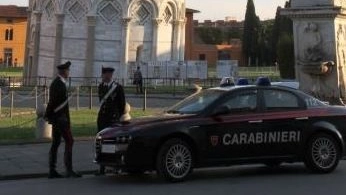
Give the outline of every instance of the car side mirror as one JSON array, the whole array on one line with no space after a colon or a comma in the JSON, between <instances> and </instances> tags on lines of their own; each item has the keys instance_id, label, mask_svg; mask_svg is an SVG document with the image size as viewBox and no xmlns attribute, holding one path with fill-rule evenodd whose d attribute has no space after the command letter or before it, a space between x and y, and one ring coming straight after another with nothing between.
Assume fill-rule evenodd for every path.
<instances>
[{"instance_id":1,"label":"car side mirror","mask_svg":"<svg viewBox=\"0 0 346 195\"><path fill-rule=\"evenodd\" d=\"M227 114L230 112L229 108L226 106L221 106L219 107L218 107L214 110L212 115L215 116Z\"/></svg>"}]
</instances>

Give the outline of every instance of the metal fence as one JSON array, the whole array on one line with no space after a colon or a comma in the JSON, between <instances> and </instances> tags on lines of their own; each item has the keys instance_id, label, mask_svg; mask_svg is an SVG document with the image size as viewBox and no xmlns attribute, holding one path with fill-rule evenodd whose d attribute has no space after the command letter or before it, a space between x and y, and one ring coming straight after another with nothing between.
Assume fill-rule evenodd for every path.
<instances>
[{"instance_id":1,"label":"metal fence","mask_svg":"<svg viewBox=\"0 0 346 195\"><path fill-rule=\"evenodd\" d=\"M220 82L222 80L218 78L198 79L199 78L193 79L191 78L189 79L165 78L143 78L143 85L148 87L165 86L173 86L188 87L194 84L198 84L205 88L217 86ZM30 78L20 77L0 77L0 87L4 87L4 88L8 87L12 88L19 87L34 87L38 86L40 87L45 86L49 86L51 82L55 79L51 77L34 77ZM70 77L66 80L68 80L68 87L85 86L98 86L103 80L99 77ZM256 73L249 76L242 74L238 75L241 77L245 77L252 81L256 80L258 76L262 76L265 75L269 77L272 81L277 81L281 78L274 74L273 75L263 74ZM125 86L133 86L133 78L128 79L115 79L115 81Z\"/></svg>"}]
</instances>

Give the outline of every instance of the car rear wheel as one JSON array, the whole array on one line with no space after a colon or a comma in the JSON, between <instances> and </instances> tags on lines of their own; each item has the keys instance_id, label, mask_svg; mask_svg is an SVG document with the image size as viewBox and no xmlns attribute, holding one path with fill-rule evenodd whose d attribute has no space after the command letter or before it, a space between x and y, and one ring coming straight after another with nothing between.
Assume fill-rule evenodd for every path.
<instances>
[{"instance_id":1,"label":"car rear wheel","mask_svg":"<svg viewBox=\"0 0 346 195\"><path fill-rule=\"evenodd\" d=\"M306 153L305 162L306 167L310 169L312 171L316 173L328 173L333 171L337 166L339 162L340 158L340 153L341 153L339 145L336 139L333 137L329 135L325 134L317 134L310 139Z\"/></svg>"},{"instance_id":2,"label":"car rear wheel","mask_svg":"<svg viewBox=\"0 0 346 195\"><path fill-rule=\"evenodd\" d=\"M169 181L176 182L182 181L192 172L193 166L193 160L192 151L189 145L184 141L180 139L171 139L164 143L158 153L156 162L157 170L159 176L164 178Z\"/></svg>"}]
</instances>

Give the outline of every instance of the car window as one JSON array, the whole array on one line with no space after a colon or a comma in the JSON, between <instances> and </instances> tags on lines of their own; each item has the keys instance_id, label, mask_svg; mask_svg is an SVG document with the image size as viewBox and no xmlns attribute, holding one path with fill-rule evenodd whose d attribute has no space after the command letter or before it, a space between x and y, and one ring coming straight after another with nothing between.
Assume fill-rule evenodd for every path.
<instances>
[{"instance_id":1,"label":"car window","mask_svg":"<svg viewBox=\"0 0 346 195\"><path fill-rule=\"evenodd\" d=\"M169 113L182 114L197 114L202 111L215 101L217 99L222 96L225 92L220 90L204 90L199 93L193 95L183 100L169 109L167 112Z\"/></svg>"},{"instance_id":2,"label":"car window","mask_svg":"<svg viewBox=\"0 0 346 195\"><path fill-rule=\"evenodd\" d=\"M277 90L273 89L275 90L265 90L263 91L264 99L265 106L267 110L277 110L294 109L298 109L299 107L299 99L293 94L289 92L281 90Z\"/></svg>"},{"instance_id":3,"label":"car window","mask_svg":"<svg viewBox=\"0 0 346 195\"><path fill-rule=\"evenodd\" d=\"M257 107L257 90L250 90L252 91L247 91L239 93L235 95L230 96L225 102L221 104L221 107L224 107L228 109L230 114L238 113L242 113L255 112Z\"/></svg>"}]
</instances>

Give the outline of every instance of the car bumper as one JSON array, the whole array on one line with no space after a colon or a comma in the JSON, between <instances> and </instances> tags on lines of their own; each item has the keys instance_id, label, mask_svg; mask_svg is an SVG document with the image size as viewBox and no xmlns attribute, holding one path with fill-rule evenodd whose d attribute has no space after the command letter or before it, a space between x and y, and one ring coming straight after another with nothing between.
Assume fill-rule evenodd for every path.
<instances>
[{"instance_id":1,"label":"car bumper","mask_svg":"<svg viewBox=\"0 0 346 195\"><path fill-rule=\"evenodd\" d=\"M142 143L116 143L115 141L103 140L100 139L95 141L95 155L94 162L100 165L113 167L118 168L142 168L148 170L153 166L152 156L151 149L144 147Z\"/></svg>"}]
</instances>

